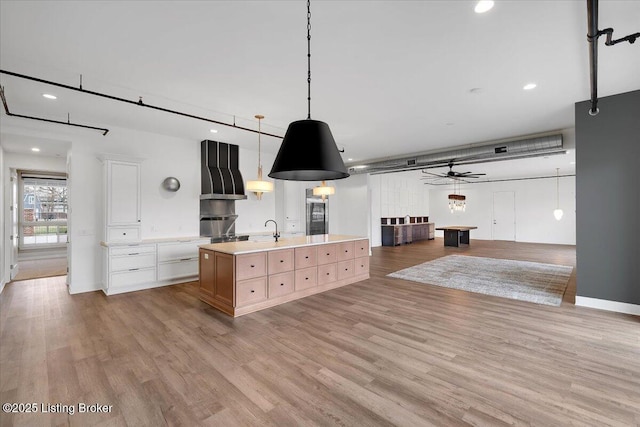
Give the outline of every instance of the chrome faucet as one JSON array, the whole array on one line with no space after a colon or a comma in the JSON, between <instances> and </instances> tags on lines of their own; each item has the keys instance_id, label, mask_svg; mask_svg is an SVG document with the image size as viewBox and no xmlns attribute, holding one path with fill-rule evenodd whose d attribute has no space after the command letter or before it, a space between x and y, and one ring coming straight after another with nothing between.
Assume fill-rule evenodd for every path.
<instances>
[{"instance_id":1,"label":"chrome faucet","mask_svg":"<svg viewBox=\"0 0 640 427\"><path fill-rule=\"evenodd\" d=\"M269 222L273 222L275 225L275 233L272 235L277 243L280 236L280 235L278 232L278 226L276 221L272 219L265 221L265 228Z\"/></svg>"}]
</instances>

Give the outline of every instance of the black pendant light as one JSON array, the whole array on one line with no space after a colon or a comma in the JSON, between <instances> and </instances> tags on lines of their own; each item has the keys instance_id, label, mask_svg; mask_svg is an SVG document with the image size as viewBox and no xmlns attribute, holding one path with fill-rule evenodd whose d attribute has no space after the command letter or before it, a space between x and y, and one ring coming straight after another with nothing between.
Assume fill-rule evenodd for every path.
<instances>
[{"instance_id":1,"label":"black pendant light","mask_svg":"<svg viewBox=\"0 0 640 427\"><path fill-rule=\"evenodd\" d=\"M311 95L310 44L310 15L310 0L307 0L307 9L308 73L308 116L306 120L301 120L290 123L272 168L268 176L275 179L303 181L319 181L341 179L349 176L334 139L327 123L311 119L310 108Z\"/></svg>"}]
</instances>

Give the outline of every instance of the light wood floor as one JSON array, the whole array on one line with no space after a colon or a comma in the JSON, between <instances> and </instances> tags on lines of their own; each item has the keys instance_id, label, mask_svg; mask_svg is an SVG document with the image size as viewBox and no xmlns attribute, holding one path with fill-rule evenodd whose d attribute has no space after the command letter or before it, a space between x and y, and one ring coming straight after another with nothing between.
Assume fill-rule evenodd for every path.
<instances>
[{"instance_id":1,"label":"light wood floor","mask_svg":"<svg viewBox=\"0 0 640 427\"><path fill-rule=\"evenodd\" d=\"M18 273L14 279L14 281L18 281L46 277L59 276L67 274L67 257L55 257L53 258L48 258L28 260L20 260Z\"/></svg>"},{"instance_id":2,"label":"light wood floor","mask_svg":"<svg viewBox=\"0 0 640 427\"><path fill-rule=\"evenodd\" d=\"M0 393L2 402L97 403L114 406L108 414L2 414L1 425L131 425L306 426L310 425L377 426L535 425L542 426L640 426L640 317L578 307L565 300L560 307L545 306L386 278L387 273L450 253L457 253L575 265L575 247L475 241L466 249L444 248L441 239L393 248L374 248L369 280L232 320L198 300L194 283L107 297L99 292L69 296L62 277L8 284L0 297Z\"/></svg>"}]
</instances>

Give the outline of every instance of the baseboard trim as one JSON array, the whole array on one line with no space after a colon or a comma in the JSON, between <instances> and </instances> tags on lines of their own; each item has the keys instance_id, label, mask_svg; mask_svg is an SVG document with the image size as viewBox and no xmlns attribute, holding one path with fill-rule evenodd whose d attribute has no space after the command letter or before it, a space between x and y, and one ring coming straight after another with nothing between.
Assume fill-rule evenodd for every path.
<instances>
[{"instance_id":1,"label":"baseboard trim","mask_svg":"<svg viewBox=\"0 0 640 427\"><path fill-rule=\"evenodd\" d=\"M588 297L576 296L575 306L580 306L594 308L604 310L611 311L640 316L640 305L607 300L592 298Z\"/></svg>"}]
</instances>

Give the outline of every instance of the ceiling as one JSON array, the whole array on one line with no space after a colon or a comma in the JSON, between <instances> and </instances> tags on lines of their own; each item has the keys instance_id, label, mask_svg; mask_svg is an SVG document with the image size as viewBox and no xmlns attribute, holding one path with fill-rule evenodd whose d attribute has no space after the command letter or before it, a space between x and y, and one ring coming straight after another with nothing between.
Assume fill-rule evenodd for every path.
<instances>
[{"instance_id":1,"label":"ceiling","mask_svg":"<svg viewBox=\"0 0 640 427\"><path fill-rule=\"evenodd\" d=\"M574 128L574 103L590 97L586 1L498 1L492 10L482 15L474 13L474 1L337 1L315 0L311 3L312 118L328 122L347 164ZM284 136L288 123L307 117L306 1L0 1L0 61L1 69L78 87L82 78L83 88L135 101L142 95L144 103L256 129L255 114L263 114L262 131ZM135 106L1 74L10 112L101 127L129 128L179 137L189 141L214 139L256 150L257 134ZM607 47L599 41L599 97L640 89L640 43ZM640 30L640 1L600 1L600 28L613 27L617 38ZM11 133L2 133L2 144L8 151L28 150L27 143ZM530 173L555 172L556 163L568 166L568 160L555 158L552 163L532 164ZM30 122L0 113L3 126L30 126ZM276 154L281 140L264 136L262 150ZM65 132L81 135L97 131L65 128ZM522 90L529 81L538 84L534 90ZM55 102L42 97L43 92L57 95ZM52 135L61 125L49 125ZM482 169L497 168L493 162Z\"/></svg>"}]
</instances>

